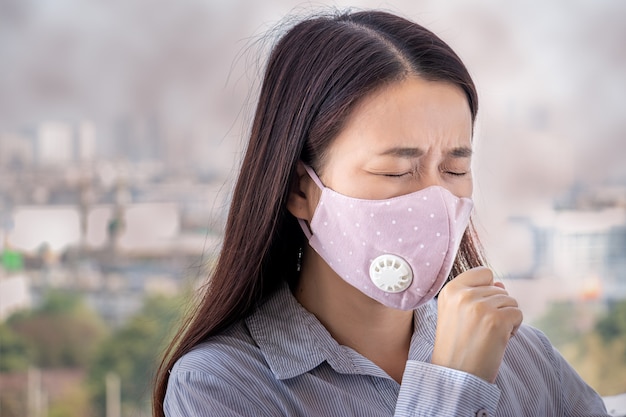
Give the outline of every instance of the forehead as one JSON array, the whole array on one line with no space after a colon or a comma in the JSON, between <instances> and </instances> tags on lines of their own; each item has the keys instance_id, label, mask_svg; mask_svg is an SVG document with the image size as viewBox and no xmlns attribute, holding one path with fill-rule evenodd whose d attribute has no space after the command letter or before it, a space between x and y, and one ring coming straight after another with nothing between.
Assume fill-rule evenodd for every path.
<instances>
[{"instance_id":1,"label":"forehead","mask_svg":"<svg viewBox=\"0 0 626 417\"><path fill-rule=\"evenodd\" d=\"M348 118L343 128L328 150L331 158L337 152L363 153L368 152L383 152L389 148L419 148L427 151L433 149L467 147L471 146L472 124L472 117L465 93L460 87L445 82L431 81L413 76L384 87L367 96L357 105Z\"/></svg>"}]
</instances>

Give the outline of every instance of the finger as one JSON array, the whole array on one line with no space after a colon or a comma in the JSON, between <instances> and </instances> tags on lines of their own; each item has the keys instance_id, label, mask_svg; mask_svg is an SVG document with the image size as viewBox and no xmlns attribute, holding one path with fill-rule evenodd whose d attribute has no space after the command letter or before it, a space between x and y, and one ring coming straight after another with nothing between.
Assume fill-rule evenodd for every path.
<instances>
[{"instance_id":1,"label":"finger","mask_svg":"<svg viewBox=\"0 0 626 417\"><path fill-rule=\"evenodd\" d=\"M501 309L501 313L504 315L504 319L511 324L511 336L514 336L517 332L523 321L523 312L519 308L515 307L505 307Z\"/></svg>"},{"instance_id":2,"label":"finger","mask_svg":"<svg viewBox=\"0 0 626 417\"><path fill-rule=\"evenodd\" d=\"M487 286L474 287L465 287L466 292L465 296L467 300L471 299L478 300L482 298L490 297L496 295L503 295L507 296L509 295L506 290L496 286Z\"/></svg>"},{"instance_id":3,"label":"finger","mask_svg":"<svg viewBox=\"0 0 626 417\"><path fill-rule=\"evenodd\" d=\"M485 298L483 302L487 302L491 306L494 308L500 309L512 307L519 308L518 303L516 299L505 294L496 294Z\"/></svg>"},{"instance_id":4,"label":"finger","mask_svg":"<svg viewBox=\"0 0 626 417\"><path fill-rule=\"evenodd\" d=\"M458 282L468 286L490 286L494 284L493 272L489 268L482 266L473 268L458 275L453 281L453 282L458 280Z\"/></svg>"},{"instance_id":5,"label":"finger","mask_svg":"<svg viewBox=\"0 0 626 417\"><path fill-rule=\"evenodd\" d=\"M503 283L499 281L498 282L494 282L494 284L493 285L500 288L505 289L506 289L504 283Z\"/></svg>"},{"instance_id":6,"label":"finger","mask_svg":"<svg viewBox=\"0 0 626 417\"><path fill-rule=\"evenodd\" d=\"M508 291L498 286L492 285L494 286L491 286L475 287L475 291L478 293L484 294L484 296L503 294L505 295L509 295Z\"/></svg>"},{"instance_id":7,"label":"finger","mask_svg":"<svg viewBox=\"0 0 626 417\"><path fill-rule=\"evenodd\" d=\"M512 309L518 309L518 303L514 298L503 295L495 295L470 304L467 310L467 316L470 320L481 321L486 320L496 326L496 327L504 329L503 326L510 329L507 323L510 323L511 328L518 323L516 320L510 321L509 315L515 314L509 311ZM513 317L513 319L517 319L517 317Z\"/></svg>"}]
</instances>

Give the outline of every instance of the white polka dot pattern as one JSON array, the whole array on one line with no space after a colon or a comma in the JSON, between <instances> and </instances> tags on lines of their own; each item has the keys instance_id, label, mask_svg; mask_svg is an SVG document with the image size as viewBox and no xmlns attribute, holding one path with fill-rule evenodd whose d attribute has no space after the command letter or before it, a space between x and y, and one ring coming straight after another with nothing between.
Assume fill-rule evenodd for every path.
<instances>
[{"instance_id":1,"label":"white polka dot pattern","mask_svg":"<svg viewBox=\"0 0 626 417\"><path fill-rule=\"evenodd\" d=\"M311 222L311 230L301 221L302 228L309 239L309 243L335 271L343 279L369 296L388 306L406 310L413 309L434 297L444 283L451 268L462 236L467 226L473 205L470 199L457 197L442 187L434 186L409 194L385 200L367 200L348 197L323 186L313 171L307 167L311 176L322 189L321 197ZM385 254L391 254L399 257L409 264L414 279L407 288L398 292L388 292L373 285L368 273L373 259Z\"/></svg>"}]
</instances>

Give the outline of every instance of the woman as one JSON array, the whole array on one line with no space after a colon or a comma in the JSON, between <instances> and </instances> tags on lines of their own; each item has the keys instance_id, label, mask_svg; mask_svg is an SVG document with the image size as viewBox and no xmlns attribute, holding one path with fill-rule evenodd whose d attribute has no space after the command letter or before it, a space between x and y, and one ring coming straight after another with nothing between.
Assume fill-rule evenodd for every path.
<instances>
[{"instance_id":1,"label":"woman","mask_svg":"<svg viewBox=\"0 0 626 417\"><path fill-rule=\"evenodd\" d=\"M248 146L232 200L222 250L200 305L175 339L160 370L155 391L155 416L461 416L488 415L511 416L606 415L601 399L572 370L541 333L524 325L516 302L485 266L469 221L472 205L471 144L477 105L476 89L463 63L445 43L423 27L388 13L368 11L306 20L291 28L274 47L267 67Z\"/></svg>"}]
</instances>

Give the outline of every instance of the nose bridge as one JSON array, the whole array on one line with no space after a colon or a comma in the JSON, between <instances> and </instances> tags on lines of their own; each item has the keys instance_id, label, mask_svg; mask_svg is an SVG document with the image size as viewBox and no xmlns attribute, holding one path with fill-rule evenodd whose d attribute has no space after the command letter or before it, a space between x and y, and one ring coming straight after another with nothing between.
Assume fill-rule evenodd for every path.
<instances>
[{"instance_id":1,"label":"nose bridge","mask_svg":"<svg viewBox=\"0 0 626 417\"><path fill-rule=\"evenodd\" d=\"M422 166L420 170L415 177L416 187L415 191L427 188L431 186L442 186L442 179L441 174L437 166L430 164L426 166Z\"/></svg>"}]
</instances>

